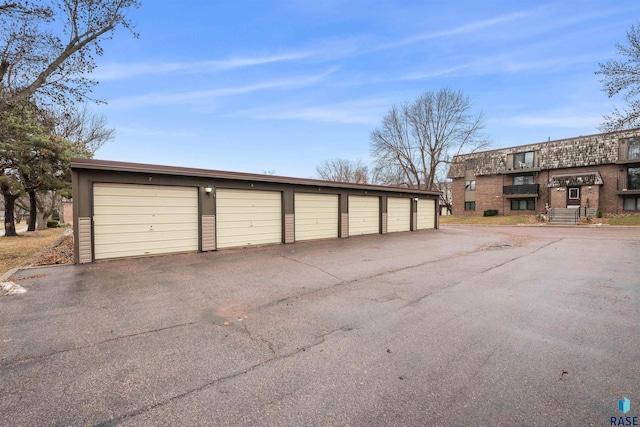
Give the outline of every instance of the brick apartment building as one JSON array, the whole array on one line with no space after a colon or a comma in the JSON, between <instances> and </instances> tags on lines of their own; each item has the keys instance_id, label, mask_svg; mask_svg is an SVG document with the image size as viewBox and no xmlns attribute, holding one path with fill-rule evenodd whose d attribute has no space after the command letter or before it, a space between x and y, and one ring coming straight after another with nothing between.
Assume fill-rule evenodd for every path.
<instances>
[{"instance_id":1,"label":"brick apartment building","mask_svg":"<svg viewBox=\"0 0 640 427\"><path fill-rule=\"evenodd\" d=\"M594 215L599 209L604 213L640 213L640 128L624 131L558 140L454 156L448 176L452 181L453 216L482 216L485 210L497 210L499 215L533 214L546 212L547 207L556 209L579 208L580 215Z\"/></svg>"}]
</instances>

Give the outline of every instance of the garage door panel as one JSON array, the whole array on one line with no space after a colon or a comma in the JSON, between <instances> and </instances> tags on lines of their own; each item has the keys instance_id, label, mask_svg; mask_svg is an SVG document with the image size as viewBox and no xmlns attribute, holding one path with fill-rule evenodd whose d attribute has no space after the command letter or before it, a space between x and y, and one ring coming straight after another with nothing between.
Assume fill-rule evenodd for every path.
<instances>
[{"instance_id":1,"label":"garage door panel","mask_svg":"<svg viewBox=\"0 0 640 427\"><path fill-rule=\"evenodd\" d=\"M125 199L129 198L136 199L140 198L140 188L144 189L145 196L152 197L182 198L187 199L191 199L190 191L185 192L185 188L191 190L195 190L194 188L175 186L167 186L145 185L131 184L101 183L94 186L94 196L114 196Z\"/></svg>"},{"instance_id":2,"label":"garage door panel","mask_svg":"<svg viewBox=\"0 0 640 427\"><path fill-rule=\"evenodd\" d=\"M262 244L277 243L282 243L282 196L280 192L272 191L250 190L216 189L216 211L217 247L221 248Z\"/></svg>"},{"instance_id":3,"label":"garage door panel","mask_svg":"<svg viewBox=\"0 0 640 427\"><path fill-rule=\"evenodd\" d=\"M431 199L421 199L418 201L417 224L418 229L431 229L435 228L435 200Z\"/></svg>"},{"instance_id":4,"label":"garage door panel","mask_svg":"<svg viewBox=\"0 0 640 427\"><path fill-rule=\"evenodd\" d=\"M97 228L98 232L93 234L102 234L106 235L122 233L139 233L172 231L176 231L178 235L180 239L180 232L187 231L198 232L198 224L194 224L190 222L153 223L147 222L135 224L131 223L115 223L107 224L96 222L93 228Z\"/></svg>"},{"instance_id":5,"label":"garage door panel","mask_svg":"<svg viewBox=\"0 0 640 427\"><path fill-rule=\"evenodd\" d=\"M93 226L94 230L94 257L100 259L191 251L197 251L199 246L198 231L198 194L196 188L130 184L95 183L93 188L94 202Z\"/></svg>"},{"instance_id":6,"label":"garage door panel","mask_svg":"<svg viewBox=\"0 0 640 427\"><path fill-rule=\"evenodd\" d=\"M301 219L295 222L297 223L295 224L305 226L311 225L315 225L327 227L331 227L336 224L337 224L337 219L336 221L332 220L327 220L317 219L319 220L311 219Z\"/></svg>"},{"instance_id":7,"label":"garage door panel","mask_svg":"<svg viewBox=\"0 0 640 427\"><path fill-rule=\"evenodd\" d=\"M281 231L279 230L275 231L276 227L279 227L279 223L274 223L270 225L258 226L246 226L239 222L238 225L230 224L229 227L233 228L233 234L227 234L230 236L242 236L247 237L255 234L257 239L265 238L259 236L269 236L272 238L277 238L278 242L281 240ZM218 226L222 225L224 230L224 226L230 223L219 223Z\"/></svg>"},{"instance_id":8,"label":"garage door panel","mask_svg":"<svg viewBox=\"0 0 640 427\"><path fill-rule=\"evenodd\" d=\"M320 194L296 193L294 197L295 215L295 240L299 241L330 238L338 238L339 199L339 195L329 194Z\"/></svg>"},{"instance_id":9,"label":"garage door panel","mask_svg":"<svg viewBox=\"0 0 640 427\"><path fill-rule=\"evenodd\" d=\"M223 223L228 223L237 222L235 223L253 222L254 224L259 223L267 222L276 223L274 222L281 223L281 215L279 210L267 210L261 211L257 216L256 212L251 212L246 210L243 212L239 212L233 216L229 215L222 211L222 218L218 218L218 222Z\"/></svg>"},{"instance_id":10,"label":"garage door panel","mask_svg":"<svg viewBox=\"0 0 640 427\"><path fill-rule=\"evenodd\" d=\"M255 234L251 234L247 236L236 235L229 237L227 237L221 244L218 240L218 248L227 248L247 246L264 245L278 243L282 241L280 234L277 236L272 236L264 235L261 237L255 237Z\"/></svg>"},{"instance_id":11,"label":"garage door panel","mask_svg":"<svg viewBox=\"0 0 640 427\"><path fill-rule=\"evenodd\" d=\"M389 197L387 200L387 232L393 232L410 231L410 209L411 209L410 205L411 201L407 198L399 198Z\"/></svg>"},{"instance_id":12,"label":"garage door panel","mask_svg":"<svg viewBox=\"0 0 640 427\"><path fill-rule=\"evenodd\" d=\"M111 215L116 217L127 216L150 216L166 217L167 215L175 217L179 215L189 215L196 211L197 211L197 206L172 206L170 214L165 214L164 211L166 207L171 206L169 203L156 206L114 206L94 205L97 209L98 207L101 215Z\"/></svg>"},{"instance_id":13,"label":"garage door panel","mask_svg":"<svg viewBox=\"0 0 640 427\"><path fill-rule=\"evenodd\" d=\"M349 196L349 235L376 234L380 233L380 213L379 198L371 196Z\"/></svg>"},{"instance_id":14,"label":"garage door panel","mask_svg":"<svg viewBox=\"0 0 640 427\"><path fill-rule=\"evenodd\" d=\"M261 219L252 219L248 214L240 215L232 219L230 218L224 218L225 215L223 213L223 219L217 222L224 227L231 227L239 229L247 229L259 227L268 227L270 228L279 227L281 223L281 218L276 219L276 218L260 220Z\"/></svg>"},{"instance_id":15,"label":"garage door panel","mask_svg":"<svg viewBox=\"0 0 640 427\"><path fill-rule=\"evenodd\" d=\"M195 225L189 220L185 220L178 218L174 215L156 215L152 216L148 215L137 215L128 217L124 215L112 216L110 217L106 216L94 217L94 225L105 226L114 226L116 227L130 225L136 226L143 225L158 225L169 224L169 226L174 225L186 224Z\"/></svg>"},{"instance_id":16,"label":"garage door panel","mask_svg":"<svg viewBox=\"0 0 640 427\"><path fill-rule=\"evenodd\" d=\"M179 242L175 242L169 247L159 247L149 248L148 242L126 242L128 243L115 244L111 245L111 249L99 252L96 252L96 259L101 259L118 258L136 256L155 255L185 252L189 252L193 250L191 245L180 244Z\"/></svg>"},{"instance_id":17,"label":"garage door panel","mask_svg":"<svg viewBox=\"0 0 640 427\"><path fill-rule=\"evenodd\" d=\"M217 201L218 208L240 208L253 207L260 208L271 211L279 210L277 205L276 207L273 203L281 200L281 197L274 198L270 198L265 200L244 200L246 199L238 200L227 200L223 198L226 196L223 196L222 200Z\"/></svg>"},{"instance_id":18,"label":"garage door panel","mask_svg":"<svg viewBox=\"0 0 640 427\"><path fill-rule=\"evenodd\" d=\"M172 247L184 240L180 236L176 237L177 233L173 230L161 231L154 231L153 232L145 231L134 231L121 235L117 235L114 233L96 233L96 236L100 236L100 239L103 244L119 244L126 245L149 242L166 242L167 244L162 246Z\"/></svg>"},{"instance_id":19,"label":"garage door panel","mask_svg":"<svg viewBox=\"0 0 640 427\"><path fill-rule=\"evenodd\" d=\"M167 198L163 197L159 198L150 198L148 197L144 199L138 198L116 198L117 196L100 195L98 199L94 205L98 206L102 206L106 208L119 208L130 209L137 208L160 207L170 206L190 208L197 207L197 200L181 198Z\"/></svg>"}]
</instances>

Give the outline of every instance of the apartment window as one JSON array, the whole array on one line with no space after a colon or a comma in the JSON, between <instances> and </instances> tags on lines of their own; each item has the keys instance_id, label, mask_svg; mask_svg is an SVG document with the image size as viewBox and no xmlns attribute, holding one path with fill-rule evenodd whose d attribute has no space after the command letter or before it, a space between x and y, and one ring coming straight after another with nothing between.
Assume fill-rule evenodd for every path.
<instances>
[{"instance_id":1,"label":"apartment window","mask_svg":"<svg viewBox=\"0 0 640 427\"><path fill-rule=\"evenodd\" d=\"M464 210L475 210L475 201L471 201L469 202L465 202L464 206Z\"/></svg>"},{"instance_id":2,"label":"apartment window","mask_svg":"<svg viewBox=\"0 0 640 427\"><path fill-rule=\"evenodd\" d=\"M511 202L511 210L535 210L535 199L512 199Z\"/></svg>"},{"instance_id":3,"label":"apartment window","mask_svg":"<svg viewBox=\"0 0 640 427\"><path fill-rule=\"evenodd\" d=\"M476 181L474 180L469 180L465 182L465 191L475 191L476 187Z\"/></svg>"},{"instance_id":4,"label":"apartment window","mask_svg":"<svg viewBox=\"0 0 640 427\"><path fill-rule=\"evenodd\" d=\"M629 143L628 150L628 159L640 159L640 138L635 137L637 138L629 138L628 143Z\"/></svg>"},{"instance_id":5,"label":"apartment window","mask_svg":"<svg viewBox=\"0 0 640 427\"><path fill-rule=\"evenodd\" d=\"M625 211L636 211L640 210L640 198L625 198L624 200L623 207Z\"/></svg>"},{"instance_id":6,"label":"apartment window","mask_svg":"<svg viewBox=\"0 0 640 427\"><path fill-rule=\"evenodd\" d=\"M523 176L514 176L513 181L513 185L521 185L534 184L534 180L532 175L527 175Z\"/></svg>"},{"instance_id":7,"label":"apartment window","mask_svg":"<svg viewBox=\"0 0 640 427\"><path fill-rule=\"evenodd\" d=\"M533 150L528 152L518 153L514 154L514 169L533 168L534 166L534 154Z\"/></svg>"},{"instance_id":8,"label":"apartment window","mask_svg":"<svg viewBox=\"0 0 640 427\"><path fill-rule=\"evenodd\" d=\"M627 184L627 188L631 190L640 190L640 167L631 167L633 168L628 168Z\"/></svg>"}]
</instances>

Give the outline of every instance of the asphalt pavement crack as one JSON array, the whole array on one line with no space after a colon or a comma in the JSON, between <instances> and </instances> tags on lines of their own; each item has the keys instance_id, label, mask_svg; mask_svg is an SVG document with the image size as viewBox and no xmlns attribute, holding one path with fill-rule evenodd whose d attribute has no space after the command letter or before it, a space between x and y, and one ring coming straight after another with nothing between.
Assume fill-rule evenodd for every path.
<instances>
[{"instance_id":1,"label":"asphalt pavement crack","mask_svg":"<svg viewBox=\"0 0 640 427\"><path fill-rule=\"evenodd\" d=\"M533 254L549 246L562 240L563 240L563 238L559 238L559 239L549 242L539 247L531 252L515 257L504 262L490 267L489 268L482 271L481 272L481 273L485 273L505 265L522 258Z\"/></svg>"},{"instance_id":2,"label":"asphalt pavement crack","mask_svg":"<svg viewBox=\"0 0 640 427\"><path fill-rule=\"evenodd\" d=\"M273 347L273 343L270 341L266 339L261 336L252 334L248 327L246 323L243 323L243 328L250 340L254 341L258 341L263 343L267 345L269 349L274 356L277 356L277 354Z\"/></svg>"},{"instance_id":3,"label":"asphalt pavement crack","mask_svg":"<svg viewBox=\"0 0 640 427\"><path fill-rule=\"evenodd\" d=\"M289 392L283 394L272 400L267 402L268 405L272 405L285 399L288 397L293 395L300 391L303 387L298 387L293 390Z\"/></svg>"},{"instance_id":4,"label":"asphalt pavement crack","mask_svg":"<svg viewBox=\"0 0 640 427\"><path fill-rule=\"evenodd\" d=\"M341 281L340 282L329 286L310 290L302 292L275 300L269 302L249 310L252 311L260 311L289 300L307 296L320 292L330 290L344 285L348 285L384 276L390 274L394 274L401 271L408 270L443 261L448 259L451 257L444 257L402 267L395 269L390 269L367 276L349 280L342 279L327 272L319 267L290 258L283 256L283 258L315 268ZM466 255L472 253L471 251L461 255Z\"/></svg>"},{"instance_id":5,"label":"asphalt pavement crack","mask_svg":"<svg viewBox=\"0 0 640 427\"><path fill-rule=\"evenodd\" d=\"M316 336L312 343L285 354L270 358L225 376L214 379L202 385L166 399L133 411L127 413L120 416L95 425L97 427L108 427L115 426L126 420L143 414L184 398L220 383L244 375L270 363L292 357L324 343L329 336L337 332L348 332L360 328L346 327L337 328Z\"/></svg>"},{"instance_id":6,"label":"asphalt pavement crack","mask_svg":"<svg viewBox=\"0 0 640 427\"><path fill-rule=\"evenodd\" d=\"M503 266L517 260L533 254L553 244L563 240L562 238L549 242L539 247L532 251L527 253L510 259L481 271L477 274L482 274ZM427 294L421 296L408 302L408 303L401 307L404 308L419 304L419 303L428 298L434 294L446 289L456 286L464 282L464 280L446 285L433 290Z\"/></svg>"},{"instance_id":7,"label":"asphalt pavement crack","mask_svg":"<svg viewBox=\"0 0 640 427\"><path fill-rule=\"evenodd\" d=\"M190 322L186 323L180 324L170 326L136 333L107 339L102 341L80 346L70 348L49 353L42 355L21 359L0 363L0 367L6 367L19 365L35 361L46 359L50 357L65 353L99 346L106 343L140 336L176 328L188 326L195 324L195 322Z\"/></svg>"},{"instance_id":8,"label":"asphalt pavement crack","mask_svg":"<svg viewBox=\"0 0 640 427\"><path fill-rule=\"evenodd\" d=\"M316 269L338 280L342 282L345 280L331 273L315 265L311 264L292 258L282 255L281 256L281 257L291 261L299 263Z\"/></svg>"}]
</instances>

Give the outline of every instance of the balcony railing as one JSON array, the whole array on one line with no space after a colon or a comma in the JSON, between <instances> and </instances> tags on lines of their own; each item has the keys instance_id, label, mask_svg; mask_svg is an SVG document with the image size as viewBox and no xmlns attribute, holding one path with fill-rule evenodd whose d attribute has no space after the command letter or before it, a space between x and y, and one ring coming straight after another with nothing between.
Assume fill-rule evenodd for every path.
<instances>
[{"instance_id":1,"label":"balcony railing","mask_svg":"<svg viewBox=\"0 0 640 427\"><path fill-rule=\"evenodd\" d=\"M539 184L524 184L522 185L517 185L503 186L503 194L508 195L522 195L539 194Z\"/></svg>"}]
</instances>

